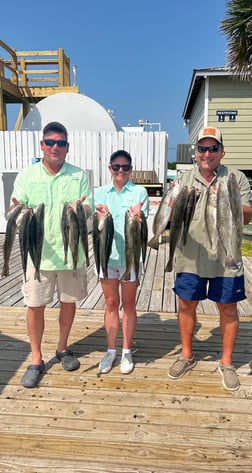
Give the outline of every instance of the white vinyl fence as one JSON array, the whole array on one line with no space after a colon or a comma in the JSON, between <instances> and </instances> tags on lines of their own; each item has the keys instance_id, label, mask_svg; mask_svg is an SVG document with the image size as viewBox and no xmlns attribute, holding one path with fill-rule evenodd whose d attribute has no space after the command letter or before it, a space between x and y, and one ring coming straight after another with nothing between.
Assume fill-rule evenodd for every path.
<instances>
[{"instance_id":1,"label":"white vinyl fence","mask_svg":"<svg viewBox=\"0 0 252 473\"><path fill-rule=\"evenodd\" d=\"M163 184L164 191L166 188L168 149L168 136L166 132L97 132L88 131L84 132L69 132L69 141L70 145L67 160L87 171L91 186L96 187L106 184L110 181L110 174L108 170L108 164L110 156L113 152L119 149L124 149L130 153L132 157L134 170L155 171L158 177L158 181ZM0 192L0 232L5 232L6 224L5 216L9 206L13 183L17 173L23 168L31 164L35 159L42 157L40 146L41 132L37 131L0 131L0 157L1 169Z\"/></svg>"}]
</instances>

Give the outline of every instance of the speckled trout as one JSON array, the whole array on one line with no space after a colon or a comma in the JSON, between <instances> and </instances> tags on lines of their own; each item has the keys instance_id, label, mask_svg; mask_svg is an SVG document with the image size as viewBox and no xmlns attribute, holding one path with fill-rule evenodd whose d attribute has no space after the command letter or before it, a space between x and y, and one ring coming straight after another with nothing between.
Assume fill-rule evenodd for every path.
<instances>
[{"instance_id":1,"label":"speckled trout","mask_svg":"<svg viewBox=\"0 0 252 473\"><path fill-rule=\"evenodd\" d=\"M169 186L167 191L164 195L161 200L157 211L154 217L153 222L152 230L154 235L148 243L148 246L156 250L158 249L160 235L164 232L171 217L173 204L178 194L180 189L180 185L181 181L179 180L174 180Z\"/></svg>"},{"instance_id":2,"label":"speckled trout","mask_svg":"<svg viewBox=\"0 0 252 473\"><path fill-rule=\"evenodd\" d=\"M213 185L208 187L206 201L205 214L205 218L206 228L210 246L208 250L208 256L210 260L214 261L218 261L218 240L219 238L217 228L217 186Z\"/></svg>"},{"instance_id":3,"label":"speckled trout","mask_svg":"<svg viewBox=\"0 0 252 473\"><path fill-rule=\"evenodd\" d=\"M80 239L82 243L86 259L86 266L88 267L90 264L88 250L89 250L88 245L88 237L87 222L85 210L83 204L78 199L76 206L76 210L78 219L80 235Z\"/></svg>"},{"instance_id":4,"label":"speckled trout","mask_svg":"<svg viewBox=\"0 0 252 473\"><path fill-rule=\"evenodd\" d=\"M233 255L232 243L233 221L230 202L229 194L227 186L223 179L221 180L218 187L217 192L217 227L218 235L226 256L225 259L225 267L236 269L237 265L234 253Z\"/></svg>"},{"instance_id":5,"label":"speckled trout","mask_svg":"<svg viewBox=\"0 0 252 473\"><path fill-rule=\"evenodd\" d=\"M108 278L108 263L111 252L113 239L114 235L114 225L112 215L109 211L108 213L101 218L96 212L93 217L93 227L92 234L94 254L95 260L96 270L99 278L100 270L101 268L102 270L104 280Z\"/></svg>"},{"instance_id":6,"label":"speckled trout","mask_svg":"<svg viewBox=\"0 0 252 473\"><path fill-rule=\"evenodd\" d=\"M125 214L125 258L126 268L124 273L121 278L122 281L126 281L130 280L130 273L132 268L135 273L136 277L137 285L139 285L139 270L141 254L142 254L143 263L145 260L147 240L147 225L144 213L141 210L139 214L134 214L129 208Z\"/></svg>"},{"instance_id":7,"label":"speckled trout","mask_svg":"<svg viewBox=\"0 0 252 473\"><path fill-rule=\"evenodd\" d=\"M180 191L175 201L173 208L170 232L169 258L165 268L165 272L171 272L173 268L173 261L175 250L180 240L183 229L185 209L186 209L187 201L189 193L188 187L184 186Z\"/></svg>"},{"instance_id":8,"label":"speckled trout","mask_svg":"<svg viewBox=\"0 0 252 473\"><path fill-rule=\"evenodd\" d=\"M1 276L8 276L9 274L9 264L11 253L15 239L17 228L17 218L20 214L23 207L23 205L21 204L13 208L13 210L9 212L7 222L4 242L3 247L3 252L4 262Z\"/></svg>"},{"instance_id":9,"label":"speckled trout","mask_svg":"<svg viewBox=\"0 0 252 473\"><path fill-rule=\"evenodd\" d=\"M228 179L227 186L229 195L230 205L232 216L233 226L235 238L236 258L236 262L241 262L242 260L241 246L242 242L243 224L243 216L242 201L238 182L235 174L231 173Z\"/></svg>"}]
</instances>

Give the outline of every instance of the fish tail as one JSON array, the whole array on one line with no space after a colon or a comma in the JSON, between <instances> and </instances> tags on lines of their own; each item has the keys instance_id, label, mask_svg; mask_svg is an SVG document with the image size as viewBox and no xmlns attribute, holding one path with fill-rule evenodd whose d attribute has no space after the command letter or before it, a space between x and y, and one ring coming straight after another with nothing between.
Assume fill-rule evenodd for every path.
<instances>
[{"instance_id":1,"label":"fish tail","mask_svg":"<svg viewBox=\"0 0 252 473\"><path fill-rule=\"evenodd\" d=\"M9 274L9 266L8 264L4 264L3 266L1 275L2 277L10 275Z\"/></svg>"},{"instance_id":2,"label":"fish tail","mask_svg":"<svg viewBox=\"0 0 252 473\"><path fill-rule=\"evenodd\" d=\"M38 282L41 282L40 273L41 272L37 269L36 268L34 275L34 280L38 280Z\"/></svg>"},{"instance_id":3,"label":"fish tail","mask_svg":"<svg viewBox=\"0 0 252 473\"><path fill-rule=\"evenodd\" d=\"M171 272L173 268L173 260L171 259L169 259L165 268L165 272Z\"/></svg>"},{"instance_id":4,"label":"fish tail","mask_svg":"<svg viewBox=\"0 0 252 473\"><path fill-rule=\"evenodd\" d=\"M103 278L106 279L108 279L108 272L107 267L102 267Z\"/></svg>"},{"instance_id":5,"label":"fish tail","mask_svg":"<svg viewBox=\"0 0 252 473\"><path fill-rule=\"evenodd\" d=\"M126 270L121 277L121 279L119 280L124 281L129 281L130 279L130 271L128 270Z\"/></svg>"},{"instance_id":6,"label":"fish tail","mask_svg":"<svg viewBox=\"0 0 252 473\"><path fill-rule=\"evenodd\" d=\"M152 248L153 249L158 250L159 244L158 240L155 236L151 238L148 243L148 246Z\"/></svg>"}]
</instances>

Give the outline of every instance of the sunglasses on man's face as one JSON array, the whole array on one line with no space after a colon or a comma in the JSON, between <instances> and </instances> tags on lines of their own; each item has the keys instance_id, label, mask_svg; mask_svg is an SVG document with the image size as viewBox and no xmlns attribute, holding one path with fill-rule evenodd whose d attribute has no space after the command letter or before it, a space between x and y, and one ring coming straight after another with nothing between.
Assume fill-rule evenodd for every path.
<instances>
[{"instance_id":1,"label":"sunglasses on man's face","mask_svg":"<svg viewBox=\"0 0 252 473\"><path fill-rule=\"evenodd\" d=\"M62 148L66 147L67 143L67 141L65 140L57 140L49 139L45 139L44 142L46 146L51 147L52 147L57 144L58 147Z\"/></svg>"},{"instance_id":2,"label":"sunglasses on man's face","mask_svg":"<svg viewBox=\"0 0 252 473\"><path fill-rule=\"evenodd\" d=\"M206 153L208 151L211 153L215 153L219 150L220 146L221 145L206 146L202 146L198 145L197 148L198 152L202 154Z\"/></svg>"},{"instance_id":3,"label":"sunglasses on man's face","mask_svg":"<svg viewBox=\"0 0 252 473\"><path fill-rule=\"evenodd\" d=\"M119 171L121 167L123 170L124 171L130 171L131 169L131 165L129 164L111 164L110 166L113 171Z\"/></svg>"}]
</instances>

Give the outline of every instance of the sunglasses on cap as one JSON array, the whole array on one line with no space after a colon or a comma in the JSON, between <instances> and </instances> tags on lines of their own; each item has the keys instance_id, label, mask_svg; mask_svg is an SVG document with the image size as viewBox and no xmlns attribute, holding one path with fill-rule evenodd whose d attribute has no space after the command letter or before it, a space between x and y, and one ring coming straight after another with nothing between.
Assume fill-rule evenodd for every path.
<instances>
[{"instance_id":1,"label":"sunglasses on cap","mask_svg":"<svg viewBox=\"0 0 252 473\"><path fill-rule=\"evenodd\" d=\"M208 147L206 146L202 146L198 145L197 148L198 152L202 154L207 152L208 150L211 153L215 153L219 150L220 146L219 143L218 145L208 146Z\"/></svg>"},{"instance_id":2,"label":"sunglasses on cap","mask_svg":"<svg viewBox=\"0 0 252 473\"><path fill-rule=\"evenodd\" d=\"M119 171L121 167L123 170L124 171L129 171L131 168L131 164L111 164L110 166L113 171Z\"/></svg>"},{"instance_id":3,"label":"sunglasses on cap","mask_svg":"<svg viewBox=\"0 0 252 473\"><path fill-rule=\"evenodd\" d=\"M67 143L67 141L65 140L57 140L49 139L45 139L44 142L46 146L51 147L52 147L57 144L58 147L62 148L66 147Z\"/></svg>"}]
</instances>

